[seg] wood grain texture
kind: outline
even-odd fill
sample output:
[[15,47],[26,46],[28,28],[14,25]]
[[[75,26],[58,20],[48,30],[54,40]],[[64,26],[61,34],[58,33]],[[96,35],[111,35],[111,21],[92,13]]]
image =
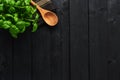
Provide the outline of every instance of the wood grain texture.
[[13,80],[32,80],[31,77],[31,53],[32,55],[31,50],[32,50],[31,43],[31,34],[30,29],[28,32],[28,30],[23,34],[25,35],[22,35],[17,39],[12,40],[14,41],[12,45],[13,45],[13,78],[14,76]]
[[50,74],[50,69],[51,71],[50,66],[50,61],[51,63],[50,58],[50,42],[49,44],[50,40],[50,33],[48,27],[44,26],[40,27],[39,27],[38,31],[36,33],[32,34],[32,79],[35,80],[50,80],[51,75]]
[[56,13],[59,13],[59,19],[60,21],[58,26],[61,32],[61,44],[60,42],[62,50],[61,52],[62,56],[62,76],[61,80],[70,80],[71,71],[70,67],[71,69],[70,64],[70,26],[69,21],[70,17],[69,13],[70,11],[69,6],[70,8],[69,4],[69,0],[61,0],[61,4],[59,4],[59,2],[56,3],[58,7],[58,12]]
[[102,1],[100,0],[90,0],[89,7],[90,11],[89,22],[90,20],[89,27],[90,27],[89,30],[90,38],[89,36],[90,42],[90,80],[109,80],[108,78],[108,74],[107,70],[108,72],[107,62],[106,55],[110,53],[110,49],[109,46],[110,48],[109,39],[109,29],[110,29],[108,25],[107,14],[108,16],[107,11],[107,0]]
[[120,64],[120,48],[119,50],[120,40],[119,36],[120,34],[120,1],[118,0],[52,0],[55,5],[56,3],[57,9],[53,11],[55,11],[59,17],[59,22],[54,28],[50,28],[49,26],[44,23],[42,19],[40,19],[38,31],[32,34],[29,28],[23,35],[20,35],[18,39],[14,39],[10,37],[10,35],[6,32],[0,29],[0,80],[120,80],[119,74],[120,72],[120,68],[119,70]]
[[12,44],[12,40],[9,34],[6,32],[2,30],[0,30],[0,80],[13,80],[12,76],[13,77],[12,72],[12,68],[13,62],[12,64],[13,59],[12,61],[12,54],[13,56],[12,51],[12,46],[13,48]]
[[[69,25],[64,22],[61,20],[67,21],[68,19],[63,18],[63,16],[65,17],[66,13],[68,13],[68,11],[65,12],[65,15],[63,15],[61,15],[61,9],[62,9],[65,7],[61,4],[63,4],[63,2],[62,0],[58,2],[59,1],[53,0],[54,3],[59,4],[61,5],[57,11],[56,11],[58,15],[60,20],[58,25],[53,28],[48,28],[50,27],[44,24],[43,26],[39,27],[39,30],[35,33],[32,35],[32,45],[33,61],[33,80],[68,80],[68,69],[67,71],[68,67],[68,62],[67,62],[68,60],[67,55],[69,54],[67,50],[68,50],[69,46],[66,44],[70,43],[65,40],[69,40],[66,34],[66,33],[69,34],[69,32],[67,30],[69,29],[69,26],[64,27],[63,25]],[[67,32],[64,32],[62,31],[66,31]],[[64,41],[63,39],[64,36]],[[67,15],[66,17],[68,17]],[[68,10],[68,7],[67,8]],[[66,42],[68,43],[65,43]]]
[[[10,69],[5,74],[5,70],[4,70],[0,72],[0,79],[3,80],[69,80],[69,42],[70,44],[69,39],[70,35],[69,34],[69,5],[68,0],[64,1],[65,0],[60,0],[59,2],[55,0],[53,0],[54,3],[58,5],[58,10],[57,8],[56,12],[58,15],[60,20],[58,25],[57,25],[53,28],[51,28],[47,25],[44,23],[45,24],[40,24],[44,22],[43,21],[39,22],[39,28],[36,33],[31,33],[31,31],[30,30],[26,30],[28,31],[21,35],[20,35],[18,39],[7,39],[8,36],[4,37],[5,36],[4,33],[2,34],[4,38],[0,40],[1,45],[1,49],[4,44],[3,40],[4,41],[6,42],[6,45],[9,43],[5,41],[11,41],[10,42],[8,47],[4,46],[3,48],[8,48],[8,50],[4,49],[0,50],[2,59],[0,65],[1,63],[1,65],[0,69],[2,70],[2,67],[5,68],[5,66],[3,66],[4,60],[8,59],[8,64],[10,64],[6,66]],[[4,58],[4,56],[2,55],[9,56]],[[4,54],[2,53],[5,52]]]
[[120,26],[119,20],[120,22],[119,14],[120,10],[119,12],[119,1],[117,0],[103,0],[105,1],[97,0],[90,0],[90,7],[89,5],[90,11],[90,32],[89,30],[90,38],[90,63],[91,61],[90,66],[91,64],[90,69],[91,71],[90,78],[91,76],[90,80],[118,80],[120,79],[119,76],[120,69],[118,67],[120,66],[119,61],[119,56],[120,50],[119,52],[119,47],[120,41],[119,43],[120,37],[119,39],[120,31],[119,24]]
[[71,64],[71,80],[88,80],[89,78],[89,71],[88,68],[89,70],[88,66],[89,68],[88,62],[89,58],[88,49],[88,0],[70,0],[70,50],[71,58],[70,56]]
[[108,32],[109,42],[108,40],[109,44],[109,49],[107,54],[106,52],[106,56],[105,54],[106,58],[108,67],[108,80],[120,80],[120,76],[119,75],[120,71],[119,66],[120,68],[120,48],[119,50],[120,44],[120,35],[119,37],[120,33],[120,26],[119,28],[120,22],[120,16],[119,18],[120,14],[119,15],[120,11],[120,1],[118,0],[112,0],[107,2],[108,4],[108,24],[109,22],[108,27]]

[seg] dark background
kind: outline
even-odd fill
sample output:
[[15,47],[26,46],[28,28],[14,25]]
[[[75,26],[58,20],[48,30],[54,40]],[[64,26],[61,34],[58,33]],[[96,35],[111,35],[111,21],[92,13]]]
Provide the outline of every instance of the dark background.
[[35,33],[31,33],[28,29],[24,34],[20,35],[18,39],[12,39],[8,32],[1,30],[0,31],[0,80],[120,80],[120,25],[120,0],[52,0],[54,4],[58,7],[56,11],[59,17],[59,24],[55,26],[57,27],[51,28],[49,28],[49,26],[43,23]]

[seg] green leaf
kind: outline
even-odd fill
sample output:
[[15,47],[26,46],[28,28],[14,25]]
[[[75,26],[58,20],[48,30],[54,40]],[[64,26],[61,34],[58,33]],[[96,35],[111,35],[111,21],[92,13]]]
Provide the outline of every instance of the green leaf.
[[12,24],[11,21],[4,21],[4,25],[5,24],[11,25]]
[[0,20],[0,28],[1,28],[4,22],[3,20]]
[[21,33],[25,32],[26,28],[25,26],[22,26],[20,30],[20,34]]
[[20,31],[15,25],[11,25],[13,26],[9,29],[9,31],[12,36],[12,37],[17,38],[17,36]]
[[14,0],[10,0],[10,3],[8,3],[12,6],[15,5],[15,1]]
[[21,1],[18,0],[15,4],[17,6],[21,5]]
[[14,17],[14,21],[17,22],[19,20],[18,15],[18,13],[15,13],[13,19]]
[[37,23],[33,23],[33,27],[32,32],[35,32],[37,29],[38,28],[38,24]]
[[27,26],[30,26],[30,22],[18,21],[16,24],[17,27],[19,28],[20,32],[21,33],[25,32]]
[[28,5],[29,5],[31,0],[25,0],[25,4]]
[[37,22],[39,19],[39,14],[36,12],[37,10],[35,6],[31,6],[30,1],[32,0],[0,0],[0,28],[5,29],[5,30],[8,29],[10,33],[12,36],[12,37],[17,38],[17,36],[20,32],[21,33],[25,32],[26,28],[30,26],[32,22],[33,27],[32,32],[35,32],[37,30],[38,26]]
[[13,21],[13,15],[9,14],[5,14],[4,17],[5,22],[7,20],[9,20]]
[[0,19],[4,16],[0,15]]
[[3,11],[3,4],[0,4],[0,11]]
[[8,11],[11,13],[14,13],[15,11],[15,7],[11,6]]
[[6,19],[3,15],[2,18],[4,21]]
[[7,29],[10,28],[10,25],[6,24],[3,24],[2,27],[3,29]]
[[25,7],[27,12],[31,12],[31,6],[27,6]]
[[19,20],[16,24],[16,26],[30,26],[30,22],[20,21]]
[[36,12],[36,8],[32,8],[31,11],[32,15],[33,14]]
[[13,18],[13,15],[9,14],[5,14],[6,17],[10,17]]
[[35,20],[37,21],[39,18],[38,12],[37,14],[36,12]]
[[6,4],[8,4],[12,1],[10,0],[3,0],[3,2]]
[[27,27],[30,26],[30,22],[25,22],[25,26]]
[[4,20],[3,25],[1,25],[3,29],[8,29],[9,27],[10,29],[11,23],[10,21],[5,21]]

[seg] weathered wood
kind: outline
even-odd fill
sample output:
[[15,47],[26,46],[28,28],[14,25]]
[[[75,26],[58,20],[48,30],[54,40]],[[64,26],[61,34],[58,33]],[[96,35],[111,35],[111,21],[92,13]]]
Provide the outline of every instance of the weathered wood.
[[89,52],[88,39],[88,0],[70,0],[70,50],[71,58],[70,56],[71,64],[71,80],[89,80],[89,67],[88,63],[89,57],[88,50]]
[[120,13],[119,15],[120,11],[120,7],[119,3],[120,3],[118,0],[111,0],[109,1],[108,2],[108,24],[109,22],[107,29],[106,29],[108,33],[108,36],[109,40],[107,40],[109,48],[107,53],[105,54],[108,68],[107,67],[108,71],[108,80],[120,80],[120,75],[119,77],[120,70],[119,66],[120,68]]
[[110,48],[109,47],[109,37],[108,32],[109,34],[109,29],[107,19],[107,0],[90,0],[89,6],[90,10],[90,14],[89,19],[90,23],[89,24],[89,30],[90,38],[89,36],[90,42],[90,80],[110,80],[108,79],[107,70],[107,66],[106,57],[105,55],[109,53],[110,52],[108,52]]
[[119,23],[120,19],[119,16],[119,10],[120,8],[118,7],[119,5],[117,1],[119,0],[90,0],[90,7],[89,5],[90,11],[90,19],[89,17],[90,23],[89,29],[90,39],[90,80],[118,80],[120,79],[119,76],[120,69],[118,67],[120,66],[119,61],[119,56],[120,50],[119,52],[120,37],[119,39],[120,32]]
[[50,80],[51,76],[50,67],[51,60],[50,59],[50,32],[48,26],[47,27],[45,26],[41,26],[43,27],[39,27],[39,29],[33,34],[32,35],[32,73],[33,71],[32,75],[32,79],[35,80]]
[[30,51],[32,51],[31,42],[31,32],[29,31],[26,32],[22,35],[18,37],[20,38],[16,39],[14,39],[14,41],[12,45],[13,45],[13,78],[14,76],[13,80],[32,80],[31,77],[31,56],[32,52]]
[[12,39],[8,33],[0,29],[0,80],[118,80],[120,79],[119,75],[120,71],[119,66],[120,68],[120,49],[119,51],[120,39],[119,37],[120,33],[120,27],[119,29],[120,21],[120,8],[119,1],[117,0],[51,0],[57,5],[57,9],[56,11],[59,17],[59,24],[52,28],[45,24],[42,19],[40,20],[39,25],[40,25],[36,33],[31,33],[30,30],[29,30],[23,34],[17,39]]
[[[39,30],[35,33],[32,35],[32,45],[33,61],[33,80],[68,80],[68,59],[69,55],[68,50],[69,46],[69,42],[67,42],[69,37],[66,36],[69,35],[68,16],[70,15],[67,15],[68,11],[68,6],[64,5],[63,7],[63,2],[62,0],[58,2],[58,1],[53,0],[55,3],[60,5],[58,10],[56,12],[58,13],[59,19],[60,20],[58,25],[53,28],[48,28],[50,27],[44,24],[42,27],[39,27]],[[61,15],[61,11],[64,6],[65,6],[66,8],[66,12],[64,14],[66,15]],[[67,4],[68,3],[67,0],[65,4]],[[63,26],[68,25],[65,27]],[[65,18],[66,16],[66,20]],[[63,39],[64,37],[64,41]]]
[[61,78],[62,76],[61,80],[70,80],[71,71],[70,68],[71,68],[70,65],[70,25],[69,21],[70,17],[69,12],[70,12],[69,5],[69,0],[60,0],[61,5],[60,3],[59,5],[59,2],[56,1],[57,7],[58,7],[59,19],[60,21],[58,27],[60,31],[61,36],[60,40],[62,41],[60,42],[62,51],[61,50],[62,58],[62,74]]
[[52,39],[51,45],[53,45],[52,50],[53,57],[52,60],[56,62],[53,62],[52,70],[53,70],[52,80],[69,80],[69,42],[70,44],[69,37],[70,37],[69,30],[69,14],[68,16],[69,12],[69,0],[63,1],[65,0],[55,1],[57,0],[52,0],[54,4],[55,3],[57,5],[58,9],[56,11],[59,17],[59,23],[56,27],[55,29],[51,29],[52,34],[51,39],[52,37],[51,41]]
[[[69,43],[70,45],[69,39],[70,35],[69,34],[69,5],[68,0],[64,1],[65,0],[61,0],[59,1],[53,0],[58,6],[58,10],[56,11],[59,17],[59,24],[54,28],[50,28],[45,24],[42,25],[43,21],[39,23],[40,25],[39,29],[35,33],[31,33],[30,30],[18,37],[20,38],[16,39],[10,39],[11,41],[11,46],[8,46],[9,50],[7,51],[6,51],[6,55],[10,65],[8,65],[6,66],[10,68],[8,72],[9,72],[9,76],[8,78],[6,73],[4,77],[4,75],[5,74],[1,73],[1,79],[6,80],[69,80]],[[1,50],[1,55],[3,54],[2,52],[6,50],[7,49],[3,49]],[[3,41],[5,40],[0,40],[2,44],[4,44]],[[1,59],[4,59],[4,56],[2,56],[3,58]],[[2,47],[3,45],[1,45],[1,49]],[[6,44],[8,44],[7,41]],[[6,48],[5,45],[3,48],[5,47]],[[9,55],[7,54],[10,53]],[[3,33],[2,35],[4,35]],[[12,42],[13,40],[13,44]],[[6,37],[7,39],[7,36]]]
[[2,30],[0,30],[0,80],[13,80],[12,76],[13,78],[12,71],[12,64],[13,66],[12,59],[12,54],[13,56],[12,51],[12,40],[9,34],[6,32]]

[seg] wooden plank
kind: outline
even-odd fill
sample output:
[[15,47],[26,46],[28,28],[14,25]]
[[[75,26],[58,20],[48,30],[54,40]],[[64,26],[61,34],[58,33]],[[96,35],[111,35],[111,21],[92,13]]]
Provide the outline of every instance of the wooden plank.
[[12,75],[12,64],[13,66],[12,59],[12,40],[9,34],[6,32],[2,30],[0,30],[0,80],[13,80]]
[[13,55],[14,53],[13,58],[13,73],[14,79],[12,80],[31,80],[31,48],[32,50],[31,45],[31,32],[30,31],[26,31],[25,33],[20,36],[19,37],[18,39],[14,39],[13,47],[14,45],[13,50]]
[[[70,67],[71,69],[70,64],[70,22],[69,21],[70,17],[69,13],[70,11],[69,7],[70,8],[69,0],[60,0],[60,2],[55,1],[57,2],[56,3],[58,8],[58,12],[56,12],[60,14],[59,15],[60,21],[58,26],[61,32],[61,39],[60,37],[61,41],[60,43],[62,48],[61,54],[62,52],[62,61],[63,59],[62,66],[62,79],[60,80],[70,80],[71,72]],[[60,3],[62,4],[59,4]]]
[[107,71],[108,75],[108,80],[120,80],[120,76],[119,75],[120,71],[119,66],[120,68],[120,53],[119,55],[120,51],[119,47],[120,45],[120,36],[119,38],[120,33],[120,29],[119,25],[120,27],[120,21],[119,23],[120,19],[119,14],[120,10],[119,12],[120,8],[120,5],[117,3],[120,3],[116,0],[115,1],[111,0],[112,1],[108,1],[108,19],[109,25],[108,23],[109,28],[109,32],[107,33],[109,33],[108,38],[109,36],[109,53],[106,53],[106,56],[108,68],[108,73]]
[[[48,28],[50,26],[44,26],[40,27],[40,29],[34,34],[33,35],[33,46],[32,50],[33,54],[33,80],[67,80],[68,76],[67,76],[64,75],[68,75],[66,74],[68,73],[66,69],[68,69],[67,67],[68,65],[64,63],[68,63],[67,62],[63,60],[68,60],[65,58],[67,58],[66,54],[63,54],[63,44],[61,40],[62,40],[61,37],[63,36],[61,36],[60,23],[59,25],[52,29]],[[66,76],[65,77],[64,77],[62,76]],[[63,65],[64,64],[66,65]]]
[[51,46],[50,45],[50,31],[48,27],[49,26],[41,26],[43,27],[39,27],[39,29],[33,34],[32,35],[32,80],[50,80],[51,76],[51,71],[50,66],[51,62],[50,55],[51,52],[50,51]]
[[90,80],[110,80],[107,77],[107,67],[105,55],[110,52],[108,52],[109,50],[109,34],[108,36],[109,29],[107,21],[107,0],[102,1],[100,0],[90,0],[89,6],[90,10],[89,23],[90,21],[89,26],[90,42]]
[[88,50],[89,52],[88,39],[88,0],[70,0],[70,48],[71,58],[70,56],[71,60],[71,80],[88,80],[89,78],[89,67],[88,62],[89,58],[87,57],[89,57]]
[[[119,48],[119,43],[120,45],[119,39],[120,41],[119,34],[120,34],[119,31],[120,30],[119,25],[120,25],[119,20],[120,20],[119,16],[118,12],[119,14],[119,8],[120,10],[119,5],[116,0],[115,2],[111,1],[113,4],[110,4],[110,0],[109,3],[108,7],[109,6],[108,8],[110,9],[108,10],[109,14],[107,15],[109,15],[108,19],[109,21],[110,31],[109,32],[111,33],[109,33],[111,45],[110,49],[112,50],[109,52],[112,52],[108,55],[107,53],[108,57],[107,62],[111,61],[112,62],[108,64],[113,64],[108,66],[114,69],[113,70],[109,69],[110,70],[107,70],[111,72],[109,76],[108,74],[110,80],[119,80],[120,79],[119,75],[120,71],[119,67],[120,65],[119,59],[120,60],[119,56],[120,58],[119,51],[120,53]],[[113,74],[114,73],[116,74]]]
[[69,42],[70,44],[69,37],[70,39],[69,28],[70,28],[69,25],[69,1],[67,0],[66,1],[62,0],[56,1],[57,0],[52,0],[54,4],[55,3],[57,5],[58,9],[56,10],[57,14],[59,17],[59,24],[54,28],[56,29],[51,30],[51,45],[52,49],[51,50],[53,58],[52,59],[52,63],[51,67],[52,66],[51,68],[53,73],[52,74],[52,80],[69,80]]
[[[68,64],[69,46],[69,31],[68,16],[70,16],[66,14],[68,14],[68,5],[67,6],[65,5],[63,6],[63,0],[58,0],[60,1],[53,0],[53,3],[57,4],[59,8],[56,12],[59,17],[59,24],[53,28],[49,28],[49,26],[45,25],[45,24],[39,27],[39,29],[36,33],[32,35],[32,43],[33,63],[33,80],[68,80],[68,71],[69,67],[68,69],[69,62]],[[65,15],[61,14],[62,7],[66,8],[64,14]],[[65,4],[67,4],[68,4],[68,1],[66,1]],[[64,27],[65,26],[67,27]]]
[[119,61],[119,47],[120,41],[119,43],[120,38],[119,37],[120,34],[119,29],[120,31],[119,25],[120,25],[119,21],[120,19],[118,14],[119,12],[119,8],[117,2],[117,0],[113,1],[114,0],[107,1],[109,0],[90,0],[90,33],[90,51],[91,57],[90,55],[91,69],[91,74],[90,72],[91,77],[90,80],[118,80],[120,79],[119,76],[120,69],[118,67],[120,66]]

